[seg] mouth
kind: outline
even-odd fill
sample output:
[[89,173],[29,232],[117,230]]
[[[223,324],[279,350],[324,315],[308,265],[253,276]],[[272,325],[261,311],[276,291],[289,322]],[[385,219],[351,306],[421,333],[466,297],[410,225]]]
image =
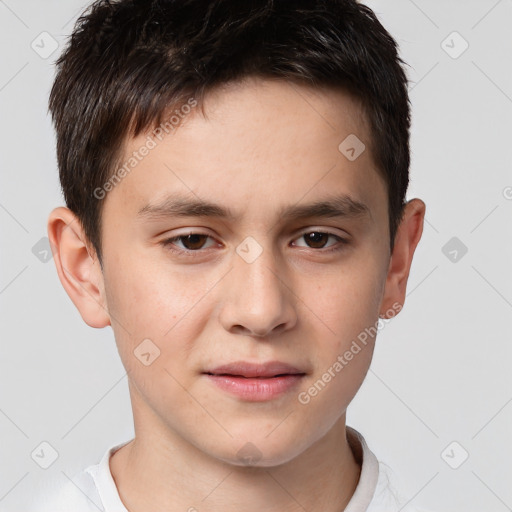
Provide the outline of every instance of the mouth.
[[202,373],[219,389],[243,401],[256,402],[269,401],[290,392],[299,385],[306,373],[291,365],[277,361],[261,364],[248,363],[241,361],[223,365]]
[[217,376],[225,376],[241,378],[252,379],[269,379],[279,377],[295,375],[303,376],[306,373],[284,373],[275,375],[263,376],[257,376],[241,375],[226,373],[213,373],[205,372],[206,375]]
[[221,376],[228,376],[244,378],[257,378],[266,379],[285,376],[296,375],[304,375],[307,373],[290,364],[278,361],[272,361],[264,363],[253,363],[242,361],[235,362],[222,365],[210,370],[203,372],[208,375]]

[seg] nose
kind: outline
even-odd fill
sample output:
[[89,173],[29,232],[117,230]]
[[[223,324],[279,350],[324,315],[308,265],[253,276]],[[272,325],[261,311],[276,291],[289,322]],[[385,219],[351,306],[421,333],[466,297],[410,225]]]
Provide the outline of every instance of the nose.
[[233,268],[224,284],[223,295],[225,299],[220,313],[220,320],[224,328],[229,332],[259,337],[268,337],[282,331],[289,329],[295,325],[297,318],[293,292],[282,265],[278,266],[272,251],[265,247],[260,255],[252,262],[247,261],[237,253],[233,260]]

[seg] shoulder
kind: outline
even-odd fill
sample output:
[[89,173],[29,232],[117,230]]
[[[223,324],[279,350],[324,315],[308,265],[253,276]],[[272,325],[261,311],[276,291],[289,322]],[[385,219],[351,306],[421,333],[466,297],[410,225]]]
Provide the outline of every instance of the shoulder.
[[99,463],[92,465],[70,478],[63,476],[59,483],[54,482],[50,485],[46,485],[44,489],[31,499],[28,512],[96,512],[100,511],[109,512],[127,512],[120,500],[109,466],[110,456],[118,449],[129,441],[125,441],[107,449]]
[[417,507],[407,502],[411,501],[402,494],[400,484],[396,475],[387,464],[380,461],[378,463],[379,472],[378,479],[373,498],[367,512],[431,512]]
[[72,510],[75,512],[96,512],[103,509],[94,481],[87,468],[87,469],[77,474],[71,479],[59,480],[59,482],[53,481],[51,485],[47,485],[37,496],[33,497],[30,503],[28,512],[68,512]]
[[[399,491],[399,488],[396,476],[388,465],[379,460],[378,464],[379,470],[379,477],[374,496],[374,500],[379,506],[384,505],[389,506],[393,505],[398,511],[398,507],[404,506],[404,498]],[[404,512],[413,512],[406,509]]]
[[[397,476],[388,465],[378,459],[368,446],[363,436],[353,428],[347,426],[347,435],[353,449],[355,457],[359,460],[362,465],[360,481],[353,498],[344,512],[350,512],[358,510],[365,510],[365,512],[430,512],[413,506],[401,493],[401,483]],[[356,506],[351,508],[352,504]]]

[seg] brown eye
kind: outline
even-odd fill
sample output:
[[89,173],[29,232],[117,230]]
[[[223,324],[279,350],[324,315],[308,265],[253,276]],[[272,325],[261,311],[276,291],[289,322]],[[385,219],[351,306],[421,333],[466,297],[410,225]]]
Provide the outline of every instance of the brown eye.
[[190,250],[196,250],[202,248],[207,238],[210,238],[206,235],[198,234],[192,234],[188,235],[184,235],[176,238],[182,241],[183,245]]
[[[303,239],[306,243],[306,245],[298,244],[294,244],[300,247],[308,247],[312,249],[319,249],[319,252],[328,252],[342,249],[344,245],[348,244],[348,241],[339,236],[332,233],[319,231],[310,231],[302,234],[297,240]],[[326,245],[330,237],[339,243],[333,243]]]
[[[161,243],[163,246],[168,248],[173,251],[184,253],[191,252],[196,252],[205,247],[205,242],[212,237],[206,234],[196,233],[190,233],[188,234],[181,235],[164,240]],[[181,241],[182,247],[177,244]]]
[[323,248],[329,237],[334,235],[328,233],[318,232],[311,232],[303,235],[304,238],[309,246],[313,248]]

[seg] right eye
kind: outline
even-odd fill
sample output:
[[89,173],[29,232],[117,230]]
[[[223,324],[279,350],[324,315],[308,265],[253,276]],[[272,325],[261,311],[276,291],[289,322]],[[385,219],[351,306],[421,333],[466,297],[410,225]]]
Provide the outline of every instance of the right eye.
[[[180,235],[166,239],[160,242],[161,245],[167,248],[172,251],[182,253],[184,254],[189,253],[197,252],[201,249],[204,248],[205,240],[209,238],[213,239],[210,235],[202,233],[195,233],[191,232],[186,234]],[[181,242],[184,248],[177,248],[176,242]]]

